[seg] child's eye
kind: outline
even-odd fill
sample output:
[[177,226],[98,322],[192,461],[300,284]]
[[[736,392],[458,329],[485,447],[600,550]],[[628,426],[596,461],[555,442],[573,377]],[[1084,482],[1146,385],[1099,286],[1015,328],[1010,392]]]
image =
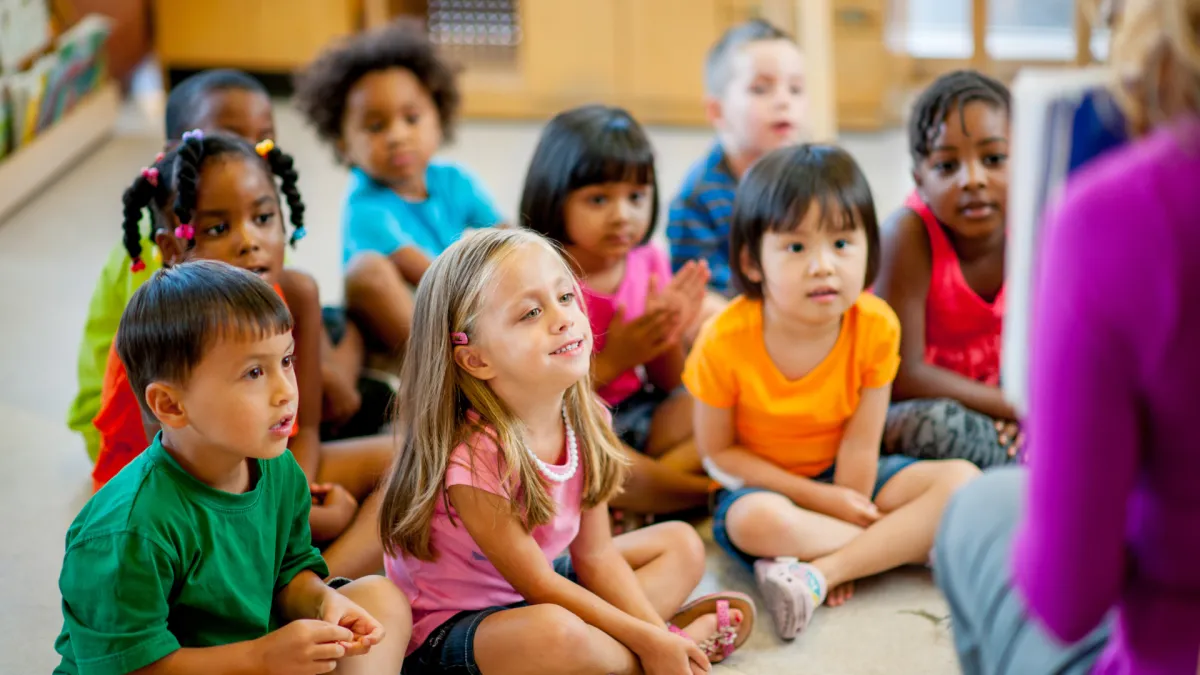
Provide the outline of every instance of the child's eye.
[[385,123],[376,121],[378,122],[371,122],[366,125],[366,130],[370,133],[380,133],[385,130],[387,125]]
[[934,169],[940,173],[945,174],[953,173],[957,169],[958,165],[957,161],[946,161],[944,162],[939,162],[934,164]]
[[844,249],[850,245],[850,242],[846,239],[839,239],[834,242],[835,248],[839,250]]
[[1001,154],[993,154],[985,157],[984,160],[985,165],[991,167],[997,167],[1003,165],[1007,159],[1007,155]]
[[542,311],[541,308],[535,307],[526,312],[521,318],[522,321],[530,319],[535,318],[540,315]]
[[591,204],[599,206],[604,205],[607,201],[607,196],[603,195],[592,195],[588,200]]
[[764,95],[770,92],[770,87],[765,84],[760,83],[756,83],[751,85],[750,92],[755,95]]
[[254,367],[246,373],[245,377],[251,380],[255,380],[263,376],[265,371],[260,367]]
[[218,236],[226,232],[229,228],[227,224],[221,223],[222,224],[215,225],[204,230],[205,234],[209,236]]
[[282,358],[282,365],[285,370],[288,369],[293,368],[295,364],[295,356],[290,354]]
[[561,304],[567,305],[572,303],[575,301],[576,295],[574,292],[568,292],[562,295],[561,295],[559,299]]
[[798,253],[804,251],[804,244],[794,242],[789,244],[787,248],[788,252],[794,253]]
[[803,87],[799,85],[792,85],[790,88],[790,93],[797,96],[802,95],[804,91]]
[[639,204],[647,198],[647,192],[643,190],[639,190],[631,194],[630,199],[634,204]]
[[270,212],[266,212],[268,213],[263,213],[256,216],[256,222],[261,225],[270,224],[274,219],[276,213]]
[[420,115],[412,114],[405,117],[406,122],[410,125],[416,125],[421,119]]

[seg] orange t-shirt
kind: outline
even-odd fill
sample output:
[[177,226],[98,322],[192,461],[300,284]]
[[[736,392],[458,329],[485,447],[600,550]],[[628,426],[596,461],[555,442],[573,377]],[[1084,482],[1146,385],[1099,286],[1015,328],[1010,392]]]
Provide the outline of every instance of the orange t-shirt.
[[[94,490],[98,490],[150,445],[143,424],[141,407],[129,381],[125,366],[117,354],[115,339],[110,349],[103,378],[100,411],[92,421],[100,436],[100,447],[92,473]],[[298,417],[293,424],[290,436],[294,436],[299,428]],[[274,289],[286,301],[279,286],[275,284]]]
[[885,301],[864,292],[844,315],[839,336],[829,355],[809,373],[796,381],[785,378],[768,354],[764,341],[762,303],[739,296],[705,326],[687,360],[682,381],[695,398],[714,408],[733,409],[736,444],[796,475],[815,477],[834,464],[846,424],[859,405],[863,388],[879,388],[892,382],[898,370],[900,329],[899,319]]

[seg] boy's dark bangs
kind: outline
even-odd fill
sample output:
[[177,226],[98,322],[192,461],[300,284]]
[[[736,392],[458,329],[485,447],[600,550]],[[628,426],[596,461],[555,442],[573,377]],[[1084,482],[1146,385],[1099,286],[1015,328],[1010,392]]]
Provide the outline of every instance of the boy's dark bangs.
[[873,202],[867,185],[853,175],[839,172],[827,172],[818,176],[808,172],[788,171],[772,192],[770,201],[777,205],[768,219],[768,230],[777,233],[792,232],[798,229],[814,203],[819,207],[821,216],[818,229],[836,232],[849,232],[863,227],[869,212],[873,213]]

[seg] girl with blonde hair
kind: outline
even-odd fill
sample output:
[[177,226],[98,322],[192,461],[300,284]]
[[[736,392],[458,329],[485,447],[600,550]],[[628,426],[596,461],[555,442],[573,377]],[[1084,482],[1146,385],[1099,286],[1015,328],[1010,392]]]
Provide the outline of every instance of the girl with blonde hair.
[[935,572],[951,607],[956,646],[965,673],[1141,673],[1190,675],[1196,672],[1200,637],[1200,491],[1196,490],[1200,445],[1195,422],[1200,359],[1195,336],[1200,333],[1200,226],[1200,0],[1129,0],[1118,2],[1111,56],[1116,94],[1134,141],[1099,157],[1071,176],[1044,229],[1035,311],[1028,468],[998,470],[965,487],[948,506],[935,549]]
[[750,598],[733,592],[707,596],[683,605],[704,572],[704,548],[695,530],[683,523],[666,523],[612,538],[606,506],[625,478],[626,463],[607,410],[594,395],[589,382],[593,337],[579,297],[579,285],[558,249],[529,229],[482,231],[453,245],[433,262],[417,291],[412,335],[403,368],[399,415],[408,433],[386,489],[380,522],[388,576],[412,599],[414,627],[405,664],[406,675],[464,670],[487,675],[555,673],[644,673],[671,675],[708,672],[710,662],[726,658],[750,635],[755,614]]

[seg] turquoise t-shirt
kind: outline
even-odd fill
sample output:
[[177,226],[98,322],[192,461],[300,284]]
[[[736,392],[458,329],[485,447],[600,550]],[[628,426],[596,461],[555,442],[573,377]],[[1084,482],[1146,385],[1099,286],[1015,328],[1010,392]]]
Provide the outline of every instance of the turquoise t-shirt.
[[478,179],[456,164],[444,162],[431,162],[426,171],[427,198],[422,201],[411,201],[402,197],[389,188],[375,181],[357,167],[351,169],[350,181],[343,211],[343,262],[347,263],[358,253],[373,252],[387,256],[403,248],[415,246],[431,258],[436,257],[458,239],[469,228],[481,228],[501,224],[503,220],[492,199]]
[[180,648],[210,647],[257,639],[280,625],[274,611],[274,596],[299,573],[309,569],[324,579],[329,572],[318,550],[312,546],[309,524],[311,497],[305,476],[289,451],[274,460],[255,460],[257,477],[251,490],[242,494],[222,492],[205,485],[184,470],[162,447],[160,433],[149,447],[89,500],[68,530],[60,581],[64,626],[54,646],[62,658],[55,675],[125,675],[160,660]]

